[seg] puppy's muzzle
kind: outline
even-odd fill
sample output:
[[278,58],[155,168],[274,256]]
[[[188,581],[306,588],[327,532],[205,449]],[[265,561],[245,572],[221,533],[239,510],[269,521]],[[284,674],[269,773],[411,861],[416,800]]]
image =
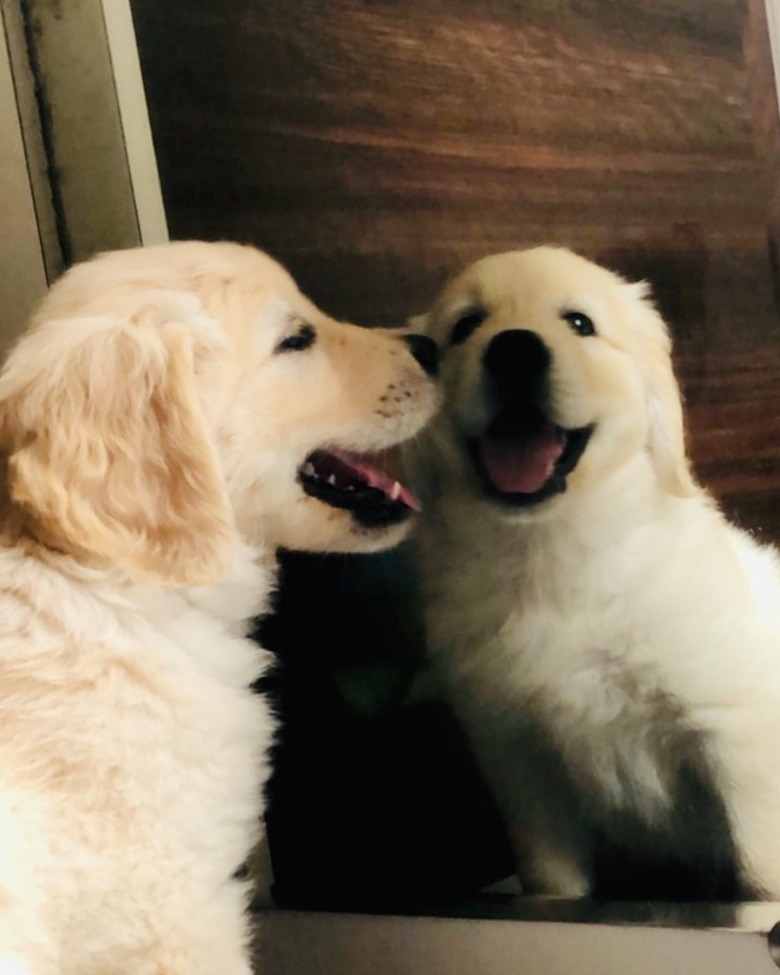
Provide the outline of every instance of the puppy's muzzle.
[[435,377],[438,372],[439,360],[438,349],[434,341],[426,336],[414,333],[403,335],[403,340],[409,348],[412,355],[428,376]]
[[536,333],[520,329],[510,329],[497,334],[490,342],[484,352],[483,365],[493,395],[499,405],[506,406],[516,403],[531,403],[543,407],[547,398],[547,378],[552,357],[548,348]]
[[487,395],[491,401],[492,415],[480,435],[469,440],[466,444],[487,495],[515,508],[536,504],[566,490],[567,477],[576,467],[592,433],[592,427],[571,430],[558,425],[551,416],[549,376],[553,357],[550,350],[536,333],[521,329],[509,329],[495,335],[484,350],[482,363]]

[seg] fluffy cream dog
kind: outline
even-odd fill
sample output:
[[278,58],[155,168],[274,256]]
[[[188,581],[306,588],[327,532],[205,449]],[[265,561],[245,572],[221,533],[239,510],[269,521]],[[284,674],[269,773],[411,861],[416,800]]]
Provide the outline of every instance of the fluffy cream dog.
[[287,273],[265,254],[239,245],[186,242],[107,255],[69,271],[46,297],[0,374],[0,424],[4,458],[0,513],[0,972],[31,975],[248,975],[246,885],[234,877],[258,837],[261,796],[273,723],[265,704],[248,689],[266,664],[266,654],[244,636],[246,621],[266,609],[274,580],[276,547],[373,552],[404,537],[416,501],[363,455],[414,436],[435,408],[435,349],[429,339],[358,328],[329,319],[302,296]]
[[448,285],[427,317],[427,332],[441,344],[445,408],[416,457],[428,503],[419,538],[432,654],[507,823],[525,890],[555,895],[780,897],[780,573],[777,555],[728,523],[691,475],[685,453],[680,397],[671,367],[669,334],[641,284],[632,284],[566,250],[544,247],[482,259]]

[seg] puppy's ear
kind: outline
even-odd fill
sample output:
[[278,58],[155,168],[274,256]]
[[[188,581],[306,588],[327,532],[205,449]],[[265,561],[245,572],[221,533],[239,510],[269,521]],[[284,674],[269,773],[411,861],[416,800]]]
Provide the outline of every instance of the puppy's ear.
[[135,300],[128,314],[41,322],[13,351],[0,378],[0,427],[7,452],[10,500],[20,505],[44,540],[68,551],[87,553],[123,567],[135,576],[149,576],[173,584],[203,585],[219,580],[228,564],[233,535],[232,514],[205,427],[195,388],[196,355],[220,334],[215,324],[195,314],[199,304],[190,296],[154,292],[145,303]]
[[674,374],[671,358],[671,339],[666,325],[649,298],[649,286],[642,282],[626,286],[633,292],[632,298],[636,299],[639,319],[637,323],[641,344],[639,351],[640,365],[643,374],[649,423],[648,450],[661,486],[671,494],[682,497],[692,496],[700,492],[690,469],[686,450],[684,420],[681,392]]

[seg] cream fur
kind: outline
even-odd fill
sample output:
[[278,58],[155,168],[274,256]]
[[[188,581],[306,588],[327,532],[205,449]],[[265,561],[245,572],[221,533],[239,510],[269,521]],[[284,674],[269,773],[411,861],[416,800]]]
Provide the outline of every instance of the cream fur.
[[[431,654],[507,822],[525,890],[577,897],[594,889],[593,828],[608,831],[617,814],[628,813],[649,828],[662,827],[672,812],[678,771],[692,744],[705,761],[726,812],[737,856],[740,894],[780,900],[780,566],[776,552],[730,524],[693,479],[686,460],[680,399],[672,371],[668,333],[642,289],[564,250],[542,248],[484,258],[450,283],[423,322],[443,348],[444,412],[413,456],[428,502],[419,537]],[[536,331],[552,353],[550,416],[568,430],[595,423],[595,431],[564,492],[530,508],[513,509],[487,497],[464,447],[464,439],[485,429],[491,407],[482,378],[482,353],[493,336],[511,327]],[[447,349],[452,324],[472,306],[484,309],[487,318],[467,341]],[[578,337],[559,316],[567,308],[585,312],[596,324],[597,336]]]
[[[433,384],[396,335],[334,322],[307,301],[284,270],[262,252],[236,245],[189,242],[109,254],[71,270],[47,295],[0,374],[0,425],[3,465],[0,518],[0,971],[42,975],[248,975],[247,885],[233,877],[260,838],[261,799],[274,723],[267,706],[249,687],[267,665],[268,655],[245,636],[248,621],[267,610],[275,578],[277,547],[371,551],[399,541],[408,528],[365,530],[344,513],[303,494],[296,472],[310,451],[324,444],[365,450],[388,447],[417,432],[436,406]],[[278,343],[299,329],[303,318],[317,329],[316,343],[304,351],[278,353]],[[392,383],[409,394],[390,409],[381,400]]]

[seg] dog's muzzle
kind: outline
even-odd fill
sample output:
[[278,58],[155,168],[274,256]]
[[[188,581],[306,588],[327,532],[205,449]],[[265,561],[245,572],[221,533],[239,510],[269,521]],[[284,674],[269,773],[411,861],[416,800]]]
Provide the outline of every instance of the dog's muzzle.
[[513,506],[531,506],[566,489],[566,479],[580,459],[592,432],[592,426],[569,431],[551,420],[549,376],[552,354],[541,338],[530,330],[512,329],[496,334],[483,353],[484,394],[493,406],[493,414],[483,433],[468,444],[476,468],[489,495]]

